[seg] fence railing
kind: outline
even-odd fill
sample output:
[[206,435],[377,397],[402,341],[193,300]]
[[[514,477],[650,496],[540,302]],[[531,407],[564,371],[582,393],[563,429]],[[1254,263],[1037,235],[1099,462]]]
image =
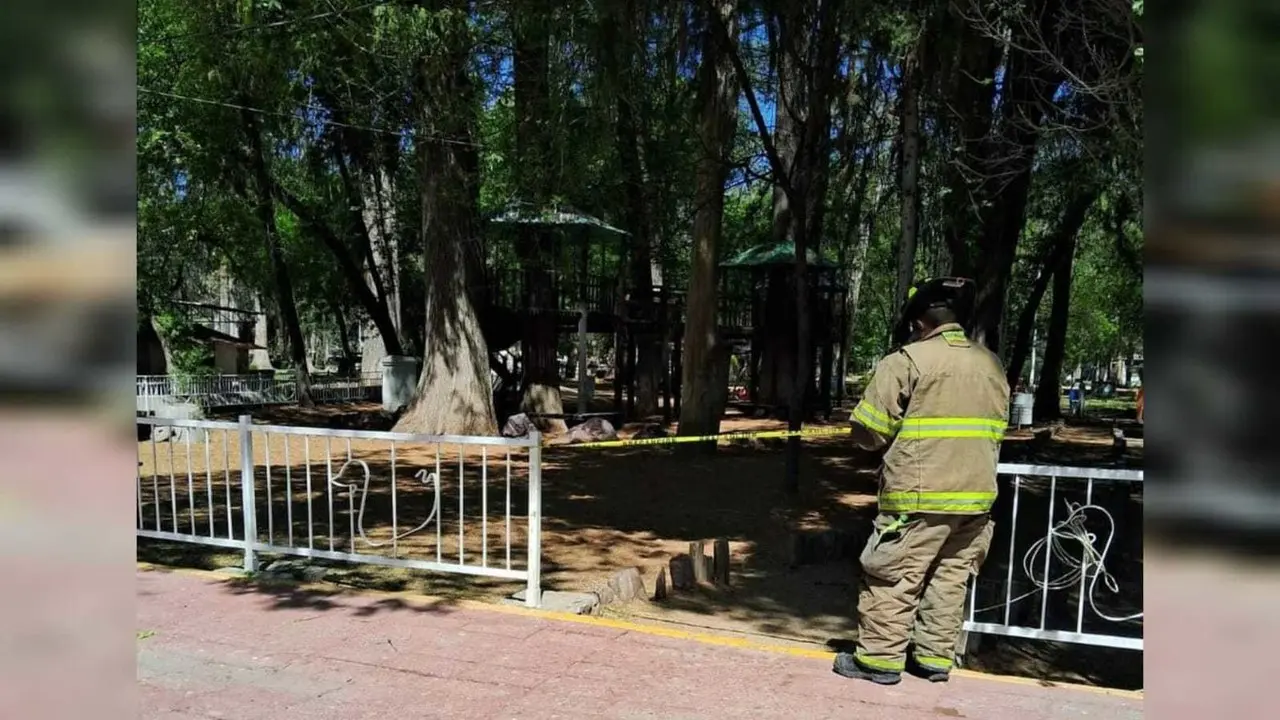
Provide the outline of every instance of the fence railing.
[[526,582],[526,604],[537,607],[541,597],[541,438],[536,432],[525,438],[414,435],[397,433],[256,425],[245,415],[238,422],[137,418],[151,432],[139,446],[137,536],[242,550],[246,570],[255,570],[260,553],[479,576]]
[[1000,464],[1000,498],[992,512],[996,526],[992,545],[980,574],[971,585],[964,629],[972,632],[1137,650],[1142,650],[1142,470],[1131,470]]
[[[256,570],[259,552],[523,581],[527,584],[526,604],[540,602],[542,482],[540,435],[518,438],[449,436],[257,425],[243,415],[239,422],[138,418],[147,439],[140,443],[137,483],[137,536],[229,548],[243,552],[245,569]],[[970,588],[964,628],[968,632],[1142,650],[1142,471],[1000,464],[1001,494],[993,513],[997,528],[986,562]]]
[[375,399],[381,391],[382,376],[381,372],[364,372],[353,376],[313,376],[310,390],[313,401],[320,403],[331,402],[346,402]]
[[[166,405],[189,403],[204,409],[240,406],[256,406],[297,402],[297,384],[292,378],[263,374],[243,374],[238,375],[183,376],[165,375],[137,375],[136,380],[137,410],[145,412],[155,412]],[[311,396],[315,402],[349,402],[376,398],[381,386],[381,374],[377,372],[366,372],[356,376],[312,376]]]

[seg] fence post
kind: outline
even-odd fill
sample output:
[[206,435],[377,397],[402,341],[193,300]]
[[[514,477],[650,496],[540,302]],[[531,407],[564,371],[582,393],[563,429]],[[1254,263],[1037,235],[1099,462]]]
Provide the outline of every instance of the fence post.
[[254,547],[257,540],[252,426],[251,415],[239,415],[239,434],[241,453],[241,474],[242,526],[244,538],[244,556],[243,567],[246,572],[257,572],[257,561]]
[[528,502],[528,545],[526,605],[532,608],[541,606],[541,514],[542,494],[541,432],[534,430],[530,432]]

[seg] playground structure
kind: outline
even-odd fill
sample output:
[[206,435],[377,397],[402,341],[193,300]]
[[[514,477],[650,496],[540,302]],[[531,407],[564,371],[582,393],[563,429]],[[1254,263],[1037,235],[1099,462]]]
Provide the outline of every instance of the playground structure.
[[[721,264],[720,304],[717,315],[720,330],[727,342],[747,344],[745,399],[737,403],[742,409],[781,417],[785,415],[792,381],[798,367],[794,278],[795,250],[791,243],[772,243],[752,247]],[[806,412],[826,414],[843,399],[843,382],[833,383],[838,349],[846,345],[848,324],[844,316],[846,290],[838,281],[838,266],[809,249],[806,259],[810,324],[808,350],[805,366],[813,369],[806,395]]]
[[[490,365],[500,379],[495,392],[500,415],[513,408],[518,390],[530,377],[525,366],[532,358],[545,383],[548,370],[558,375],[556,352],[562,337],[574,335],[579,407],[565,415],[576,418],[590,411],[588,337],[594,335],[610,336],[613,352],[612,414],[621,419],[637,418],[637,368],[641,347],[656,347],[660,355],[656,391],[664,421],[679,415],[686,291],[656,278],[647,285],[632,282],[625,238],[628,233],[591,216],[563,208],[540,209],[516,202],[492,218],[485,242],[485,275],[478,293],[480,320],[491,354]],[[747,381],[735,403],[747,411],[774,415],[785,413],[791,380],[799,364],[795,333],[794,248],[787,243],[756,245],[721,264],[717,324],[725,344],[744,349]],[[826,413],[841,400],[842,383],[832,383],[837,348],[845,344],[844,287],[839,283],[836,266],[810,250],[808,268],[810,323],[808,367],[815,369],[807,396],[807,412]],[[518,343],[522,348],[518,361],[498,359]]]

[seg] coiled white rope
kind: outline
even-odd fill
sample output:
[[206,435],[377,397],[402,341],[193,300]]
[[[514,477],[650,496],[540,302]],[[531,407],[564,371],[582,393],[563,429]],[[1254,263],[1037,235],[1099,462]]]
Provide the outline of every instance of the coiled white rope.
[[[1090,607],[1099,617],[1112,622],[1127,622],[1144,617],[1142,612],[1124,616],[1111,616],[1099,610],[1094,599],[1099,578],[1113,595],[1119,593],[1119,584],[1106,568],[1106,557],[1111,548],[1115,532],[1115,522],[1111,513],[1104,508],[1093,504],[1080,504],[1067,501],[1068,516],[1052,527],[1047,535],[1033,544],[1023,556],[1023,573],[1036,586],[1033,590],[993,606],[974,610],[974,614],[1004,607],[1045,591],[1064,590],[1080,584],[1082,578],[1087,581],[1086,596]],[[1087,529],[1086,516],[1087,511],[1096,511],[1106,519],[1108,527],[1101,550],[1097,548],[1098,536]],[[1065,569],[1058,577],[1037,578],[1036,572],[1045,572],[1044,552],[1050,552]]]
[[[440,516],[440,483],[438,475],[422,469],[413,476],[427,486],[434,487],[435,495],[432,509],[427,518],[419,525],[402,533],[394,534],[388,541],[376,542],[369,538],[364,526],[364,517],[371,481],[371,473],[368,464],[364,460],[352,459],[347,461],[329,481],[334,488],[344,488],[353,496],[360,489],[359,509],[355,521],[356,530],[361,540],[371,547],[382,547],[421,531]],[[363,485],[339,482],[349,467],[358,466],[364,471]]]

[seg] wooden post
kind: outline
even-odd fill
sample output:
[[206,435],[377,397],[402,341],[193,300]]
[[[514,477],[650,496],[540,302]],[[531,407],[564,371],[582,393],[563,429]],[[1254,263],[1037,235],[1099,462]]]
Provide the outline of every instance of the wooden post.
[[730,583],[730,551],[727,539],[721,538],[715,540],[714,545],[714,579],[716,584],[727,587]]
[[628,327],[626,347],[626,359],[627,403],[627,418],[634,418],[636,410],[636,359],[637,347],[635,341],[635,325],[633,324]]
[[663,417],[665,422],[671,422],[671,393],[672,387],[669,360],[669,337],[668,323],[669,315],[667,286],[664,284],[659,287],[660,302],[657,333],[660,345],[662,376],[663,410]]
[[615,316],[615,328],[614,377],[613,383],[614,409],[620,426],[624,419],[623,412],[623,393],[624,371],[623,353],[624,335],[622,320]]
[[710,577],[708,576],[706,559],[704,555],[704,541],[696,541],[689,544],[689,555],[693,568],[695,582],[700,584],[710,582]]
[[821,365],[819,376],[820,388],[819,397],[823,412],[829,415],[832,407],[831,398],[831,391],[833,346],[829,330],[824,331],[819,354]]
[[672,364],[674,407],[674,415],[678,420],[681,409],[681,400],[683,377],[682,352],[683,326],[680,333],[676,334],[675,338],[672,344],[674,355]]
[[755,288],[759,275],[754,275],[750,297],[751,317],[751,326],[748,330],[750,341],[748,358],[749,362],[749,378],[748,399],[750,403],[754,405],[759,403],[760,376],[760,350],[762,342],[762,337],[760,329],[763,322],[759,295]]
[[577,344],[578,358],[577,368],[578,376],[578,412],[583,415],[589,411],[588,402],[587,338],[588,308],[584,289],[583,296],[579,301],[579,315]]
[[688,590],[693,588],[695,584],[693,566],[689,555],[677,555],[669,560],[671,590]]
[[838,334],[839,342],[839,361],[833,371],[838,377],[835,393],[835,406],[843,406],[847,380],[844,372],[848,367],[847,354],[850,350],[848,339],[849,318],[846,317],[847,303],[847,290],[837,295],[839,326]]

